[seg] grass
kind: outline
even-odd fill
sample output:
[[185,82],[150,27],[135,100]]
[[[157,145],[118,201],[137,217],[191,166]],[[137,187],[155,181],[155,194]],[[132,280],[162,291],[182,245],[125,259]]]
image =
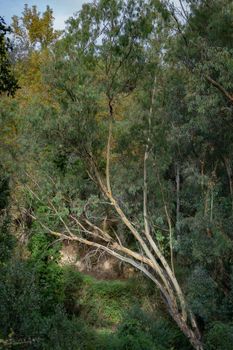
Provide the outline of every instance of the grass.
[[97,325],[102,328],[114,329],[122,320],[126,310],[131,309],[135,304],[141,307],[151,305],[148,301],[151,291],[151,286],[144,282],[143,285],[139,279],[119,280],[97,280],[94,278],[83,274],[82,286],[79,290],[77,297],[81,311],[81,316],[91,325]]

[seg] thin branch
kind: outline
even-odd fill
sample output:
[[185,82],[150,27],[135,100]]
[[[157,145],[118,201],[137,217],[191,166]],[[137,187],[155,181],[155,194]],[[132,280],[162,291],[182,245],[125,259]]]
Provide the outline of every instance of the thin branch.
[[81,231],[87,234],[96,238],[98,238],[105,241],[105,242],[109,242],[111,240],[109,239],[108,239],[97,233],[89,230],[83,225],[81,223],[77,218],[71,215],[70,216],[81,229]]
[[110,113],[109,122],[109,130],[107,146],[106,164],[106,179],[107,189],[110,194],[111,194],[110,174],[110,154],[111,148],[112,130],[113,116],[113,112],[111,102],[109,102]]
[[173,273],[174,275],[175,273],[174,269],[174,265],[173,248],[173,240],[172,229],[171,220],[167,209],[167,205],[165,203],[164,207],[167,220],[169,229],[169,238],[170,250],[171,266]]

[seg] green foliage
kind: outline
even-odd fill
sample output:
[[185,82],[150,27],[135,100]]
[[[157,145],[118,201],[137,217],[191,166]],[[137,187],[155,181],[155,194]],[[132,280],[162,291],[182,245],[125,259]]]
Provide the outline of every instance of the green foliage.
[[1,170],[0,177],[0,210],[5,209],[8,207],[9,201],[10,190],[9,186],[9,182],[10,180],[8,175],[4,174],[4,170],[5,170],[1,164],[0,167],[0,172]]
[[0,93],[1,95],[4,91],[8,96],[10,95],[14,96],[15,92],[19,88],[16,77],[13,73],[12,68],[13,68],[11,63],[10,60],[9,54],[12,48],[12,47],[8,34],[11,33],[11,27],[7,26],[3,18],[0,15]]
[[1,336],[7,338],[10,333],[13,332],[14,338],[17,339],[26,337],[27,338],[38,336],[41,330],[40,313],[40,307],[41,299],[36,286],[35,276],[31,270],[27,268],[25,263],[18,261],[14,261],[1,268],[0,281],[1,288],[0,289],[0,312],[1,316],[0,327]]
[[[60,276],[54,274],[54,271],[49,265],[46,271],[44,266],[43,275],[41,270],[38,271],[38,265],[33,264],[32,261],[24,262],[18,260],[9,262],[1,268],[0,281],[0,337],[13,344],[19,344],[19,348],[24,349],[24,341],[28,345],[27,349],[67,349],[67,343],[70,349],[78,349],[80,334],[85,338],[85,326],[77,319],[71,318],[74,311],[74,304],[71,310],[67,303],[74,297],[74,290],[79,288],[80,276],[69,270],[63,272],[60,267]],[[45,294],[45,283],[42,278],[43,276],[46,280],[48,290]],[[58,287],[63,291],[57,291]],[[69,312],[70,316],[66,313]]]
[[[110,173],[113,195],[132,222],[143,232],[143,162],[145,147],[149,142],[149,158],[147,162],[148,214],[152,234],[165,257],[170,261],[170,243],[173,247],[176,273],[187,296],[188,303],[198,320],[207,349],[230,349],[232,328],[233,284],[232,266],[233,238],[233,172],[232,93],[233,89],[232,22],[233,9],[231,0],[190,0],[183,3],[188,5],[183,17],[170,7],[159,1],[125,0],[101,0],[84,5],[80,12],[68,20],[66,30],[61,38],[53,28],[53,14],[49,6],[42,15],[35,7],[25,7],[22,17],[13,19],[13,33],[17,48],[15,58],[22,87],[13,102],[2,95],[0,113],[1,144],[0,205],[1,214],[0,235],[0,335],[6,339],[36,338],[40,339],[28,347],[42,349],[78,349],[153,350],[189,349],[178,330],[160,316],[155,319],[138,308],[125,315],[124,311],[138,304],[145,309],[148,302],[152,305],[157,296],[154,287],[141,280],[131,281],[99,281],[59,265],[61,243],[49,234],[53,231],[67,233],[66,223],[76,235],[81,233],[71,216],[76,216],[85,222],[84,207],[87,215],[95,225],[106,225],[109,234],[137,252],[138,247],[126,228],[100,193],[93,171],[93,160],[104,182],[106,163],[106,145],[109,119],[113,125],[110,162]],[[0,90],[13,96],[18,86],[13,74],[9,56],[11,45],[7,37],[10,30],[0,17]],[[15,207],[38,218],[28,227],[26,216],[21,218],[24,235],[28,240],[26,261],[12,262],[10,257],[16,244],[10,234],[15,224],[13,211]]]
[[2,219],[1,217],[0,230],[0,265],[9,260],[12,254],[13,248],[15,247],[16,241],[15,237],[9,232],[10,220],[10,218],[8,217],[3,217]]
[[131,311],[126,314],[122,322],[119,326],[116,335],[118,337],[119,341],[118,349],[124,350],[129,349],[142,350],[140,349],[147,350],[151,349],[156,350],[162,350],[183,349],[187,350],[189,347],[188,345],[182,337],[178,329],[172,327],[170,323],[166,320],[158,317],[155,320],[152,316],[145,314],[139,307],[134,307]]
[[232,349],[233,337],[233,327],[232,323],[226,324],[220,322],[216,322],[211,325],[211,326],[206,336],[206,348],[209,350],[230,350]]
[[45,320],[45,324],[48,331],[48,333],[44,334],[44,338],[39,348],[45,350],[55,349],[56,350],[63,350],[67,349],[76,350],[83,349],[79,346],[80,342],[80,333],[85,334],[85,331],[83,331],[83,325],[79,323],[76,319],[69,319],[66,314],[61,308],[57,308],[54,313],[49,319]]
[[13,32],[16,39],[20,44],[24,43],[24,49],[37,49],[39,44],[42,49],[48,47],[53,41],[59,37],[60,33],[59,31],[54,31],[53,26],[53,22],[54,18],[52,9],[48,6],[42,14],[42,16],[35,5],[30,8],[26,3],[21,17],[13,16],[12,21],[13,19],[12,28]]
[[77,282],[77,289],[80,281],[78,275],[72,274],[72,270],[64,270],[58,265],[59,257],[60,257],[59,250],[60,245],[54,244],[52,239],[47,235],[41,232],[40,233],[34,234],[30,241],[29,247],[31,252],[30,264],[34,270],[38,280],[38,285],[43,302],[42,308],[45,315],[49,315],[54,312],[54,308],[59,304],[64,304],[72,314],[71,306],[75,308],[74,294],[75,288],[74,284]]
[[62,291],[62,302],[64,306],[64,308],[68,315],[75,316],[80,316],[80,314],[81,310],[79,297],[80,291],[83,287],[83,280],[84,278],[81,273],[80,273],[75,269],[71,267],[63,267],[62,270],[62,282],[60,288]]
[[89,324],[93,325],[97,322],[100,327],[109,327],[118,323],[121,321],[125,310],[130,308],[140,300],[141,305],[145,300],[146,296],[149,291],[147,286],[139,286],[139,282],[135,280],[125,281],[99,281],[89,277],[86,277],[83,281],[82,287],[78,295],[79,302],[80,304],[81,314]]
[[9,182],[10,181],[9,176],[6,175],[5,170],[1,165],[0,168],[0,212],[1,210],[0,217],[0,266],[10,259],[12,252],[16,242],[15,238],[10,232],[11,219],[8,211],[10,191]]
[[215,282],[208,274],[204,269],[200,268],[196,268],[193,273],[190,277],[188,284],[189,291],[188,298],[192,308],[193,312],[194,312],[201,317],[206,321],[210,321],[210,320],[215,318],[216,313],[219,306],[218,294]]

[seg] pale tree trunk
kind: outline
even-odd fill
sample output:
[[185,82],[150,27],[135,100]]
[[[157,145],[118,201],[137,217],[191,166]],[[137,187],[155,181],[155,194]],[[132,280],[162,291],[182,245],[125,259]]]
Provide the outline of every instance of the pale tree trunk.
[[231,165],[231,163],[225,156],[224,158],[224,163],[226,170],[228,178],[229,185],[229,189],[231,197],[231,201],[232,211],[233,213],[233,173]]
[[176,227],[178,241],[180,238],[180,166],[179,161],[176,166]]

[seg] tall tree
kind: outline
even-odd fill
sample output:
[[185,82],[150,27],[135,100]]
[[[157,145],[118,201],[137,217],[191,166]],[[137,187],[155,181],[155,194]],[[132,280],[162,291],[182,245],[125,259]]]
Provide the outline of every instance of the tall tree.
[[12,28],[14,35],[16,41],[18,45],[22,55],[33,49],[46,48],[58,38],[61,32],[54,30],[53,25],[53,21],[54,19],[52,10],[48,5],[45,11],[41,14],[38,10],[36,6],[32,6],[31,8],[27,5],[25,5],[24,10],[21,17],[17,16],[12,16]]
[[[88,201],[84,205],[83,212],[78,216],[72,214],[64,218],[51,201],[51,208],[55,211],[64,227],[63,233],[58,233],[42,222],[43,226],[52,234],[62,239],[77,241],[96,248],[101,249],[119,259],[132,265],[152,280],[159,289],[171,315],[177,324],[190,341],[194,348],[198,350],[202,350],[201,336],[194,316],[186,301],[180,285],[175,275],[174,270],[161,250],[151,227],[148,209],[148,159],[151,147],[150,128],[146,128],[144,141],[138,154],[142,168],[139,173],[142,193],[141,206],[143,213],[139,222],[127,213],[114,191],[114,185],[111,180],[112,175],[111,164],[113,158],[111,151],[116,140],[113,130],[117,122],[121,100],[126,98],[137,88],[137,83],[143,76],[146,65],[145,52],[148,48],[151,32],[160,26],[161,14],[168,16],[165,10],[158,2],[128,1],[99,1],[98,3],[85,5],[77,19],[71,19],[68,35],[64,42],[65,52],[61,55],[58,47],[57,62],[52,69],[58,67],[60,76],[54,73],[52,82],[55,94],[61,106],[58,115],[62,112],[63,119],[66,114],[72,125],[78,119],[80,132],[85,132],[88,122],[96,124],[98,137],[107,135],[107,144],[104,151],[103,140],[101,148],[93,148],[96,144],[92,139],[97,133],[90,125],[91,132],[83,138],[76,137],[76,146],[79,154],[86,164],[90,176],[98,185],[100,191],[110,207],[129,235],[131,244],[123,243],[119,237],[112,228],[108,230],[98,225],[99,218],[97,222],[90,220],[87,213]],[[146,112],[149,125],[153,116],[153,109],[156,87],[156,79],[152,79],[150,87],[150,97]],[[91,105],[85,105],[88,96],[93,88],[102,97],[102,101],[97,100]],[[104,163],[100,163],[100,151],[105,153],[106,157]],[[69,143],[67,136],[74,133],[69,124],[69,130],[64,140]],[[63,79],[62,70],[66,74],[68,79]],[[100,121],[96,122],[97,114]],[[78,229],[78,235],[73,232]]]

